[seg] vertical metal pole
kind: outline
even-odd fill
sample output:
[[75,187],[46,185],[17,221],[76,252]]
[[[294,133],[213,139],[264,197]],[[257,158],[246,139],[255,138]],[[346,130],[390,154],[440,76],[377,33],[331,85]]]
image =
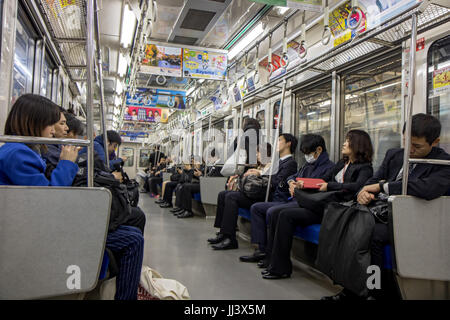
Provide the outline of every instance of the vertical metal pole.
[[88,182],[87,180],[88,187],[93,187],[94,159],[93,136],[93,82],[94,78],[93,74],[94,72],[93,67],[94,69],[94,0],[87,0],[87,37],[86,47],[87,84],[86,111],[87,115],[87,133],[90,144],[87,149],[88,163],[87,165],[88,169]]
[[239,156],[240,152],[241,140],[241,129],[243,130],[242,125],[243,127],[243,118],[244,104],[244,100],[242,97],[241,104],[241,108],[239,118],[238,134],[237,147],[234,153],[235,155],[235,173],[237,173],[238,161]]
[[407,189],[409,170],[409,160],[411,144],[411,127],[413,107],[413,98],[415,90],[415,58],[416,48],[417,26],[417,13],[412,14],[412,21],[410,51],[410,55],[409,59],[410,63],[409,68],[408,101],[405,112],[406,125],[405,136],[404,156],[403,163],[402,191],[402,195],[407,195]]
[[110,168],[108,150],[107,133],[105,121],[105,104],[104,97],[103,82],[102,67],[102,63],[100,43],[99,25],[98,14],[97,1],[95,1],[95,23],[96,35],[97,57],[97,62],[99,79],[100,99],[100,109],[101,131],[103,135],[103,139],[105,155],[106,163],[108,168]]
[[271,162],[269,179],[267,188],[266,193],[265,202],[268,202],[270,188],[273,171],[274,164],[276,152],[277,152],[278,142],[279,130],[281,123],[284,104],[286,87],[287,83],[286,79],[283,80],[282,95],[279,110],[278,120],[278,124],[276,129],[276,133],[274,137],[272,155]]
[[[209,118],[208,135],[208,142],[210,142],[211,134],[211,125],[212,113],[211,113]],[[205,178],[206,177],[208,161],[209,159],[208,155],[207,155],[205,163],[204,174]]]

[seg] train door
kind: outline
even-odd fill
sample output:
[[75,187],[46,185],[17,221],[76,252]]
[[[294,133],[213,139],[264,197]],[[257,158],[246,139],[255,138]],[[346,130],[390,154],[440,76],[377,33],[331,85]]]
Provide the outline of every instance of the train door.
[[437,117],[440,121],[442,126],[439,146],[449,152],[450,152],[450,34],[436,41],[429,47],[427,58],[427,113]]
[[119,157],[127,157],[127,159],[124,164],[123,169],[124,167],[124,170],[130,178],[134,178],[136,175],[136,158],[135,160],[136,154],[136,147],[131,144],[124,144],[124,145],[120,147]]
[[350,130],[355,129],[360,129],[368,132],[371,138],[374,150],[374,157],[373,162],[374,170],[378,169],[388,149],[401,146],[401,132],[402,128],[401,121],[402,114],[401,110],[402,102],[401,86],[402,80],[402,55],[400,49],[384,56],[379,60],[369,62],[352,68],[342,75],[343,83],[341,86],[344,91],[342,97],[344,101],[344,138],[346,133]]
[[149,167],[150,158],[151,150],[148,148],[139,148],[138,150],[138,154],[137,171],[143,171],[147,168]]
[[[296,130],[295,135],[301,139],[304,134],[318,134],[324,138],[327,150],[330,150],[331,132],[331,80],[329,78],[313,86],[307,87],[296,92],[296,103],[297,109]],[[297,158],[300,166],[305,163],[304,155],[301,153],[300,148],[297,148]]]

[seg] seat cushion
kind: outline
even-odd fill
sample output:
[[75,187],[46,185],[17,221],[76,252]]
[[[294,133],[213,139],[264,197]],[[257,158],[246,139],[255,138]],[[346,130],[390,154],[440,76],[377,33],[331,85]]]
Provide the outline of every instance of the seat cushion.
[[298,227],[295,229],[294,236],[296,236],[306,241],[318,244],[319,240],[320,224],[315,224],[305,227]]
[[250,210],[242,208],[239,208],[238,215],[248,220],[251,220],[251,217]]
[[194,194],[193,195],[193,199],[199,202],[201,202],[201,195],[200,193],[196,193]]

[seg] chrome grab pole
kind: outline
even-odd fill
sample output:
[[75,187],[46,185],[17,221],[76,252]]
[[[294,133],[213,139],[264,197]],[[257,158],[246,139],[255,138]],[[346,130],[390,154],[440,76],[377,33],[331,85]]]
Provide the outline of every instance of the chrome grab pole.
[[86,99],[87,127],[88,139],[91,143],[87,149],[88,171],[88,182],[87,180],[88,187],[93,187],[94,161],[93,134],[93,82],[94,78],[93,74],[94,62],[94,0],[87,0],[87,18],[86,16],[87,23],[86,62],[87,70],[87,95]]
[[[212,111],[209,118],[208,135],[208,141],[210,144],[211,134],[211,125],[212,115]],[[204,171],[204,175],[206,178],[207,170],[207,166],[209,158],[207,153],[206,158]]]
[[270,168],[270,172],[268,184],[266,192],[265,202],[268,202],[269,195],[271,182],[273,171],[275,156],[277,152],[278,142],[279,131],[281,124],[282,115],[283,111],[285,96],[287,81],[285,78],[283,81],[283,83],[281,101],[280,103],[278,119],[278,124],[275,132],[272,151],[271,163]]
[[417,13],[412,14],[411,31],[410,53],[409,58],[409,73],[408,96],[408,102],[405,109],[406,128],[405,133],[404,160],[403,158],[402,196],[407,194],[407,189],[409,170],[409,158],[411,146],[411,126],[412,120],[413,102],[413,98],[415,90],[415,57],[416,49],[417,27]]
[[237,173],[238,164],[238,160],[240,152],[241,142],[241,128],[243,132],[243,122],[244,102],[244,98],[242,98],[241,101],[241,107],[238,124],[238,135],[237,146],[235,152],[234,151],[235,157],[235,173]]
[[67,145],[86,146],[90,146],[90,141],[81,139],[70,139],[48,138],[38,137],[24,136],[0,135],[0,142],[24,143],[29,144],[58,144]]
[[409,161],[411,163],[417,163],[415,164],[421,163],[425,164],[442,165],[450,165],[450,160],[431,159],[414,159],[410,158]]
[[100,104],[101,130],[103,134],[103,139],[105,155],[106,163],[108,168],[110,168],[109,160],[108,147],[107,133],[105,121],[105,105],[103,85],[102,65],[101,50],[100,42],[99,25],[97,2],[95,0],[95,28],[96,32],[95,37],[96,35],[97,59],[98,72],[99,78],[100,100]]

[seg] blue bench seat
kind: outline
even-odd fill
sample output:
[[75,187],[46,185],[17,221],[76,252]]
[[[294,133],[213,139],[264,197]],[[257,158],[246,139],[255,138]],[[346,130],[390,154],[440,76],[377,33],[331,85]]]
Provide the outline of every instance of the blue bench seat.
[[[319,236],[321,224],[315,224],[314,225],[310,225],[306,227],[297,227],[293,235],[305,241],[313,243],[317,245],[319,244]],[[384,248],[383,263],[385,269],[392,269],[391,246],[387,244]],[[238,215],[250,221],[251,217],[250,211],[247,209],[239,208]]]
[[200,193],[196,193],[194,194],[193,195],[193,199],[199,202],[201,202],[201,195]]

